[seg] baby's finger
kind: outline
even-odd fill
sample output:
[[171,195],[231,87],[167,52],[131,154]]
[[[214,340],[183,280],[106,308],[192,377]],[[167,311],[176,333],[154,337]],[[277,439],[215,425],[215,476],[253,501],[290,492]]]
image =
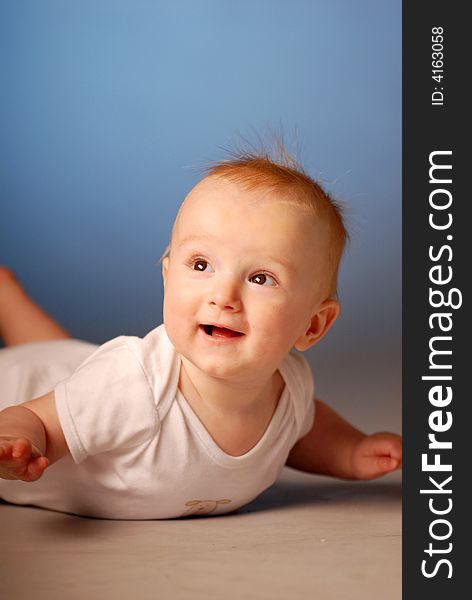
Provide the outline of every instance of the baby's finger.
[[360,479],[368,480],[380,477],[400,467],[401,463],[399,460],[388,456],[377,456],[375,457],[364,458],[358,466],[357,474]]
[[367,437],[364,441],[364,452],[366,456],[389,456],[401,460],[402,456],[402,445],[400,436],[388,433],[378,433]]
[[11,442],[12,441],[7,441],[3,440],[5,441],[0,441],[0,460],[6,460],[8,461],[12,459],[12,450],[13,446]]
[[31,461],[28,465],[27,469],[22,478],[23,481],[35,481],[40,478],[49,464],[49,460],[43,456],[35,459]]
[[7,446],[1,443],[0,444],[0,460],[4,459],[7,456],[8,450]]
[[396,469],[400,466],[400,462],[397,458],[389,457],[377,457],[377,461],[376,459],[378,469],[383,473],[387,473]]
[[31,445],[29,441],[25,438],[19,438],[15,440],[12,446],[12,452],[11,454],[13,459],[23,459],[27,457],[31,454]]

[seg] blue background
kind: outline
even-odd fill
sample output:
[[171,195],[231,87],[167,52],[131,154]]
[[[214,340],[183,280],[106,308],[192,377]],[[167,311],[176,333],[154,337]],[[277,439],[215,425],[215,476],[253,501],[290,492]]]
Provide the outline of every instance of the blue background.
[[221,147],[233,147],[242,136],[254,140],[254,131],[284,130],[290,151],[295,149],[309,172],[349,206],[348,221],[352,239],[341,274],[342,317],[324,341],[307,354],[317,377],[319,394],[360,426],[400,429],[401,213],[401,5],[400,1],[348,0],[248,0],[78,1],[25,1],[0,3],[0,64],[2,75],[0,115],[0,179],[1,185],[0,262],[13,268],[32,296],[76,336],[99,343],[122,333],[142,335],[161,322],[162,290],[158,260],[165,247],[177,207],[209,161],[225,157]]

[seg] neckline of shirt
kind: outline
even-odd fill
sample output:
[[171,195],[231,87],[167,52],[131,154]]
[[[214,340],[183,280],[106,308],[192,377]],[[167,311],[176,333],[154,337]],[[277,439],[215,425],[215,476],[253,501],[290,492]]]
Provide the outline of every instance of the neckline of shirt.
[[234,456],[227,453],[217,444],[196,413],[186,399],[180,390],[176,387],[175,397],[179,405],[185,414],[194,432],[197,434],[211,458],[222,466],[235,468],[239,467],[246,466],[256,458],[264,449],[273,432],[279,425],[282,418],[286,411],[289,392],[287,380],[284,376],[283,369],[278,368],[284,380],[285,384],[274,412],[271,419],[264,432],[255,445],[245,453],[238,456]]

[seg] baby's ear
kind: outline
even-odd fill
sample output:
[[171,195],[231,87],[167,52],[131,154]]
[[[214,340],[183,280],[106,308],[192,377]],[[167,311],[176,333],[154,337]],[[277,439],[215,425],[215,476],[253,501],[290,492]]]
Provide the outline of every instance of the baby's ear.
[[301,351],[304,351],[319,341],[326,333],[335,321],[339,314],[340,310],[340,305],[335,299],[328,299],[321,303],[316,312],[312,317],[305,332],[295,343],[295,348]]
[[169,258],[167,255],[166,257],[162,259],[162,274],[164,286],[165,287],[167,276],[169,262]]

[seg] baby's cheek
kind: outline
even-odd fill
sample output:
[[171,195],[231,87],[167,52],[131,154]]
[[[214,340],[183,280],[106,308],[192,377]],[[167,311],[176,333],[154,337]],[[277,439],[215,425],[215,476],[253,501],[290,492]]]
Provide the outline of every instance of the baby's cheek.
[[263,327],[265,335],[272,343],[280,344],[285,347],[290,345],[290,340],[294,337],[296,328],[295,326],[297,319],[296,315],[281,302],[279,303],[274,302],[265,306],[260,317],[260,323]]
[[182,313],[185,313],[184,308],[181,297],[177,294],[174,293],[172,289],[168,289],[164,297],[163,311],[164,317],[164,322],[168,330],[172,329],[176,326],[176,322],[181,318]]
[[172,313],[177,314],[186,310],[189,303],[189,296],[188,291],[186,294],[186,287],[180,285],[175,281],[174,281],[166,287],[164,295],[164,305],[165,309],[169,314]]

